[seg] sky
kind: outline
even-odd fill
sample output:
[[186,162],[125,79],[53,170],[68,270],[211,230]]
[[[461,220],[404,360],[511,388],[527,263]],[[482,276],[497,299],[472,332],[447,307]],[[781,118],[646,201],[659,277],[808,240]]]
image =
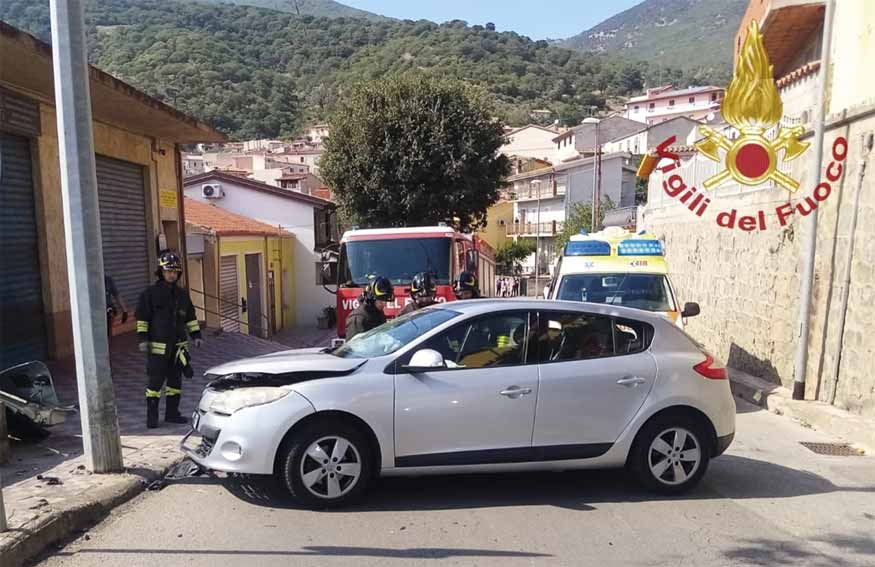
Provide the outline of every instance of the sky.
[[456,19],[467,21],[471,25],[494,22],[498,31],[514,31],[534,39],[560,39],[570,37],[590,28],[613,15],[639,3],[643,0],[548,0],[536,1],[502,0],[338,0],[344,4],[398,19],[428,19],[439,23]]

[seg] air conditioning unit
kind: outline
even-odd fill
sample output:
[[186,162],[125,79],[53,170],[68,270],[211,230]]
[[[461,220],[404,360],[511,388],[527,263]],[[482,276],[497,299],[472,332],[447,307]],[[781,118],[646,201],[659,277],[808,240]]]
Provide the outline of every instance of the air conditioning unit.
[[220,184],[204,184],[202,187],[202,196],[207,199],[219,199],[225,196],[224,190],[222,188]]

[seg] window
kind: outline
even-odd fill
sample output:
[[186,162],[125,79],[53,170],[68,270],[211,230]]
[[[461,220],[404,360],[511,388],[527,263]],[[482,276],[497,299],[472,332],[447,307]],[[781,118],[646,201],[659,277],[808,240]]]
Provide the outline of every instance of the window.
[[652,339],[653,328],[642,322],[599,315],[567,312],[542,312],[537,336],[538,360],[543,363],[584,360],[639,353],[647,349]]
[[578,301],[616,305],[659,312],[675,311],[674,302],[665,276],[660,274],[634,274],[616,273],[614,274],[571,274],[562,278],[557,296],[561,300]]
[[364,285],[370,282],[370,278],[379,275],[386,277],[395,285],[409,284],[414,274],[424,271],[433,272],[437,285],[446,285],[450,283],[451,240],[447,238],[400,238],[383,240],[351,241],[342,245],[339,269],[343,282],[347,284]]
[[675,101],[674,99],[670,99],[669,102],[669,106],[673,106],[675,105]]
[[461,314],[449,309],[431,309],[418,311],[403,317],[394,319],[374,329],[357,335],[331,354],[341,358],[369,358],[385,356],[393,353],[429,331]]
[[634,111],[637,112],[639,111],[640,107],[639,105],[635,105],[634,107]]
[[649,112],[653,112],[655,108],[655,103],[650,103],[648,108]]
[[473,369],[519,365],[526,361],[529,329],[529,314],[525,312],[505,312],[481,317],[459,324],[429,340],[423,347],[434,350],[442,354],[449,369]]
[[688,103],[693,104],[695,103],[695,97],[689,97]]
[[303,163],[305,162],[305,158],[303,157],[304,156],[300,157],[300,162]]
[[718,93],[712,93],[711,98],[712,101],[717,101],[718,97]]

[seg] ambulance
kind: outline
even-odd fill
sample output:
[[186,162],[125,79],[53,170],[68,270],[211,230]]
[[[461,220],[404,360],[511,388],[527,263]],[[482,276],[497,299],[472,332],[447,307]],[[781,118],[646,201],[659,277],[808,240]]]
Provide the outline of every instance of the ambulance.
[[551,299],[589,302],[623,306],[661,313],[683,329],[686,318],[698,315],[700,310],[697,303],[688,303],[681,308],[669,279],[663,244],[654,236],[644,232],[634,233],[618,227],[611,227],[590,235],[584,231],[570,238],[556,267],[549,295]]

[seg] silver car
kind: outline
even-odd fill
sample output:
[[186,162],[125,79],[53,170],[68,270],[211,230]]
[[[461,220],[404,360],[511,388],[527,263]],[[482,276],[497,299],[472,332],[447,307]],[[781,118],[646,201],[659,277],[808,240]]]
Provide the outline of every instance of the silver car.
[[682,331],[660,316],[637,310],[577,302],[482,299],[441,304],[398,318],[359,336],[334,351],[315,349],[295,350],[223,364],[208,371],[213,380],[205,389],[194,416],[194,429],[182,443],[184,451],[205,468],[228,472],[275,475],[303,505],[314,508],[340,506],[361,495],[375,476],[611,467],[627,467],[648,489],[677,494],[694,486],[704,476],[710,459],[723,453],[734,438],[735,406],[724,368]]

